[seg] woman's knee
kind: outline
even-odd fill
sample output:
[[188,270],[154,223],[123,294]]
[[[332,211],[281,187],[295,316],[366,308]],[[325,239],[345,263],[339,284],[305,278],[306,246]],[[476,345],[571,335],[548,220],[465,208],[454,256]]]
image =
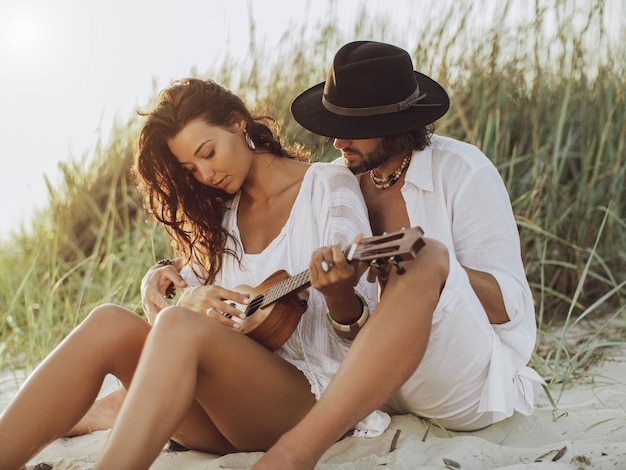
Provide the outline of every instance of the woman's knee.
[[[150,341],[166,347],[173,345],[179,349],[184,348],[187,352],[193,350],[199,353],[211,350],[219,350],[233,345],[233,340],[240,334],[204,315],[186,308],[177,306],[166,307],[161,311],[153,325],[149,335]],[[208,344],[212,347],[207,348]]]
[[102,304],[92,310],[80,326],[81,329],[89,331],[95,331],[100,338],[109,338],[118,340],[127,341],[137,338],[143,341],[150,329],[150,325],[136,313],[115,304]]
[[192,341],[195,335],[202,332],[202,336],[206,336],[207,332],[212,323],[208,318],[198,313],[182,307],[172,306],[164,309],[159,313],[152,328],[151,337],[164,336],[171,339],[182,337],[186,342]]
[[169,329],[179,327],[186,328],[191,327],[195,324],[199,314],[190,310],[189,309],[177,306],[171,306],[165,308],[159,312],[154,322],[153,329]]

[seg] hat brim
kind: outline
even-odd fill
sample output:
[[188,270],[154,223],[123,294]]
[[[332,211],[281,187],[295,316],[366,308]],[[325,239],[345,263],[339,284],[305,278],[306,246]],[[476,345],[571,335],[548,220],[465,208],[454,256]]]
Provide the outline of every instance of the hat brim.
[[345,139],[362,139],[384,137],[421,128],[435,121],[444,115],[449,108],[449,98],[443,87],[429,77],[414,70],[421,94],[427,95],[419,102],[420,106],[410,108],[403,111],[372,116],[345,116],[336,114],[327,110],[322,103],[322,98],[325,82],[320,83],[305,91],[295,98],[291,105],[291,113],[295,120],[305,128],[316,134],[324,136]]

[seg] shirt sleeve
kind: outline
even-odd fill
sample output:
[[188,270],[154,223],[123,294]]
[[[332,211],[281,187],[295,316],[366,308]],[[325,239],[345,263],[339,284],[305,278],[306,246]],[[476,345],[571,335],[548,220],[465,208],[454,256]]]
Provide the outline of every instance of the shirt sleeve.
[[500,175],[492,164],[477,168],[457,193],[453,202],[452,221],[455,249],[458,259],[463,266],[491,274],[499,284],[510,321],[503,326],[493,325],[497,328],[511,329],[525,322],[527,328],[534,329],[534,307],[531,292],[527,281],[521,256],[519,236],[508,193]]

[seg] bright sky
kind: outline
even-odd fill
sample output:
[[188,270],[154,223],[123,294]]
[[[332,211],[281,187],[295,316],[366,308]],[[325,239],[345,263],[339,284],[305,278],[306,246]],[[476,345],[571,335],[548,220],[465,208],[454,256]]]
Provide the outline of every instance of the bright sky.
[[[238,59],[245,56],[249,39],[249,13],[254,17],[257,43],[269,50],[288,29],[296,30],[306,22],[309,26],[326,17],[333,18],[339,27],[352,31],[361,6],[365,5],[367,12],[383,15],[405,27],[418,19],[427,21],[444,2],[418,0],[93,0],[0,0],[0,156],[4,176],[0,185],[0,237],[30,218],[34,207],[45,207],[47,196],[44,174],[57,186],[58,162],[93,154],[99,136],[107,142],[112,125],[116,118],[125,123],[138,106],[144,106],[155,90],[165,87],[173,80],[188,75],[194,67],[200,74],[221,63],[225,53]],[[489,17],[481,7],[479,21]],[[606,0],[618,4],[624,0]]]
[[[220,64],[226,52],[232,57],[243,57],[247,49],[249,37],[249,12],[253,13],[257,38],[264,47],[276,43],[287,28],[320,18],[339,8],[354,18],[363,0],[204,0],[106,0],[1,0],[0,5],[0,154],[4,175],[0,189],[0,235],[6,234],[22,221],[29,221],[34,207],[45,207],[47,193],[44,174],[57,186],[59,161],[80,160],[83,155],[92,155],[99,136],[106,140],[117,116],[123,123],[154,94],[154,84],[160,90],[175,79],[187,76],[195,66],[200,74],[210,69],[212,64]],[[368,12],[384,6],[385,1],[367,0]],[[398,1],[398,5],[405,5],[408,1]]]

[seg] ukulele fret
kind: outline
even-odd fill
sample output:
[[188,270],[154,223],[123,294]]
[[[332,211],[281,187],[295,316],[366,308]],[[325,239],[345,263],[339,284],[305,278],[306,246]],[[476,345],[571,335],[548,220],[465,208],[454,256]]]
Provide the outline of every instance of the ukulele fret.
[[266,292],[264,301],[261,308],[271,304],[277,300],[301,287],[303,287],[310,283],[309,271],[304,271],[296,275],[292,276],[272,287]]

